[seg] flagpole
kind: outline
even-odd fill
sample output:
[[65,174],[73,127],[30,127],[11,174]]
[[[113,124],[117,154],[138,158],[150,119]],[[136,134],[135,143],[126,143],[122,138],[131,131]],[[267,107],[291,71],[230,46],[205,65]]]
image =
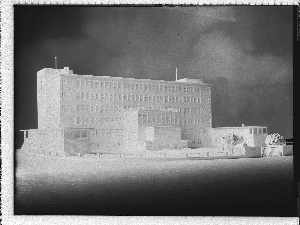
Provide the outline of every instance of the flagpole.
[[57,70],[57,57],[55,57],[55,67]]

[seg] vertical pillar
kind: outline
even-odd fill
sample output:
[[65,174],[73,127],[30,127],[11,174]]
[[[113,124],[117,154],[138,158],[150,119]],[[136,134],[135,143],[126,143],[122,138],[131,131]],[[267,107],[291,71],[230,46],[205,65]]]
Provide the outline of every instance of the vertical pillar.
[[150,113],[146,112],[146,122],[148,125],[149,121],[149,114]]

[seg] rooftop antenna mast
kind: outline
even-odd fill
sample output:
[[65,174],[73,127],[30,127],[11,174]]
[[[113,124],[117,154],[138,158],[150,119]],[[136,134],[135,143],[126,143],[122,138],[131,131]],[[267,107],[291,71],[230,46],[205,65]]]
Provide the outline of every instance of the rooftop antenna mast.
[[55,67],[57,70],[57,57],[55,57]]
[[176,70],[176,81],[178,80],[177,77],[178,79],[177,74],[177,67]]

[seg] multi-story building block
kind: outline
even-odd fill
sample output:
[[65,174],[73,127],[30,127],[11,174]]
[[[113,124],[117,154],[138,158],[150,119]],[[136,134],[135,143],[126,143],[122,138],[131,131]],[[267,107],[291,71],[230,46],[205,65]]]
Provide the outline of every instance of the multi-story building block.
[[90,152],[99,153],[117,153],[128,151],[140,151],[148,149],[173,148],[180,148],[187,147],[187,142],[196,144],[196,147],[209,146],[211,139],[208,132],[212,125],[211,112],[211,93],[210,86],[197,79],[184,79],[173,81],[169,81],[86,75],[76,75],[66,67],[62,69],[44,69],[38,72],[37,79],[38,121],[38,130],[27,131],[27,144],[34,142],[33,135],[40,133],[45,143],[49,143],[50,131],[56,133],[60,148],[55,153],[60,154],[64,152],[70,154]]

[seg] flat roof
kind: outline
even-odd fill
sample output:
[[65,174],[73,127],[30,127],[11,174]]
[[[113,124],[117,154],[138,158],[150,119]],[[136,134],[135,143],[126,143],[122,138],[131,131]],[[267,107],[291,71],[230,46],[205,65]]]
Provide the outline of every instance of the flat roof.
[[212,84],[209,84],[201,82],[182,82],[184,81],[179,82],[175,80],[174,81],[158,80],[145,79],[127,78],[119,77],[101,76],[87,75],[69,74],[62,74],[62,75],[78,77],[91,77],[101,79],[101,78],[106,79],[122,80],[125,81],[136,81],[155,82],[165,82],[175,84],[186,84],[190,85],[192,84],[197,85],[201,85],[212,86]]
[[[203,82],[201,79],[189,78],[184,78],[177,80],[172,81],[160,80],[143,79],[129,78],[118,77],[102,76],[86,75],[82,75],[74,74],[72,69],[70,71],[68,67],[65,67],[62,69],[45,68],[39,71],[46,70],[53,70],[58,72],[62,72],[64,71],[67,73],[61,73],[59,74],[71,77],[80,77],[78,76],[84,77],[91,78],[96,78],[100,79],[102,78],[107,79],[111,79],[129,81],[145,81],[163,82],[175,84],[186,84],[190,85],[192,84],[199,85],[203,85],[210,86],[213,84],[208,84]],[[68,72],[73,72],[71,73]]]
[[214,129],[239,129],[254,128],[268,128],[265,126],[246,126],[242,127],[221,127],[211,128]]

